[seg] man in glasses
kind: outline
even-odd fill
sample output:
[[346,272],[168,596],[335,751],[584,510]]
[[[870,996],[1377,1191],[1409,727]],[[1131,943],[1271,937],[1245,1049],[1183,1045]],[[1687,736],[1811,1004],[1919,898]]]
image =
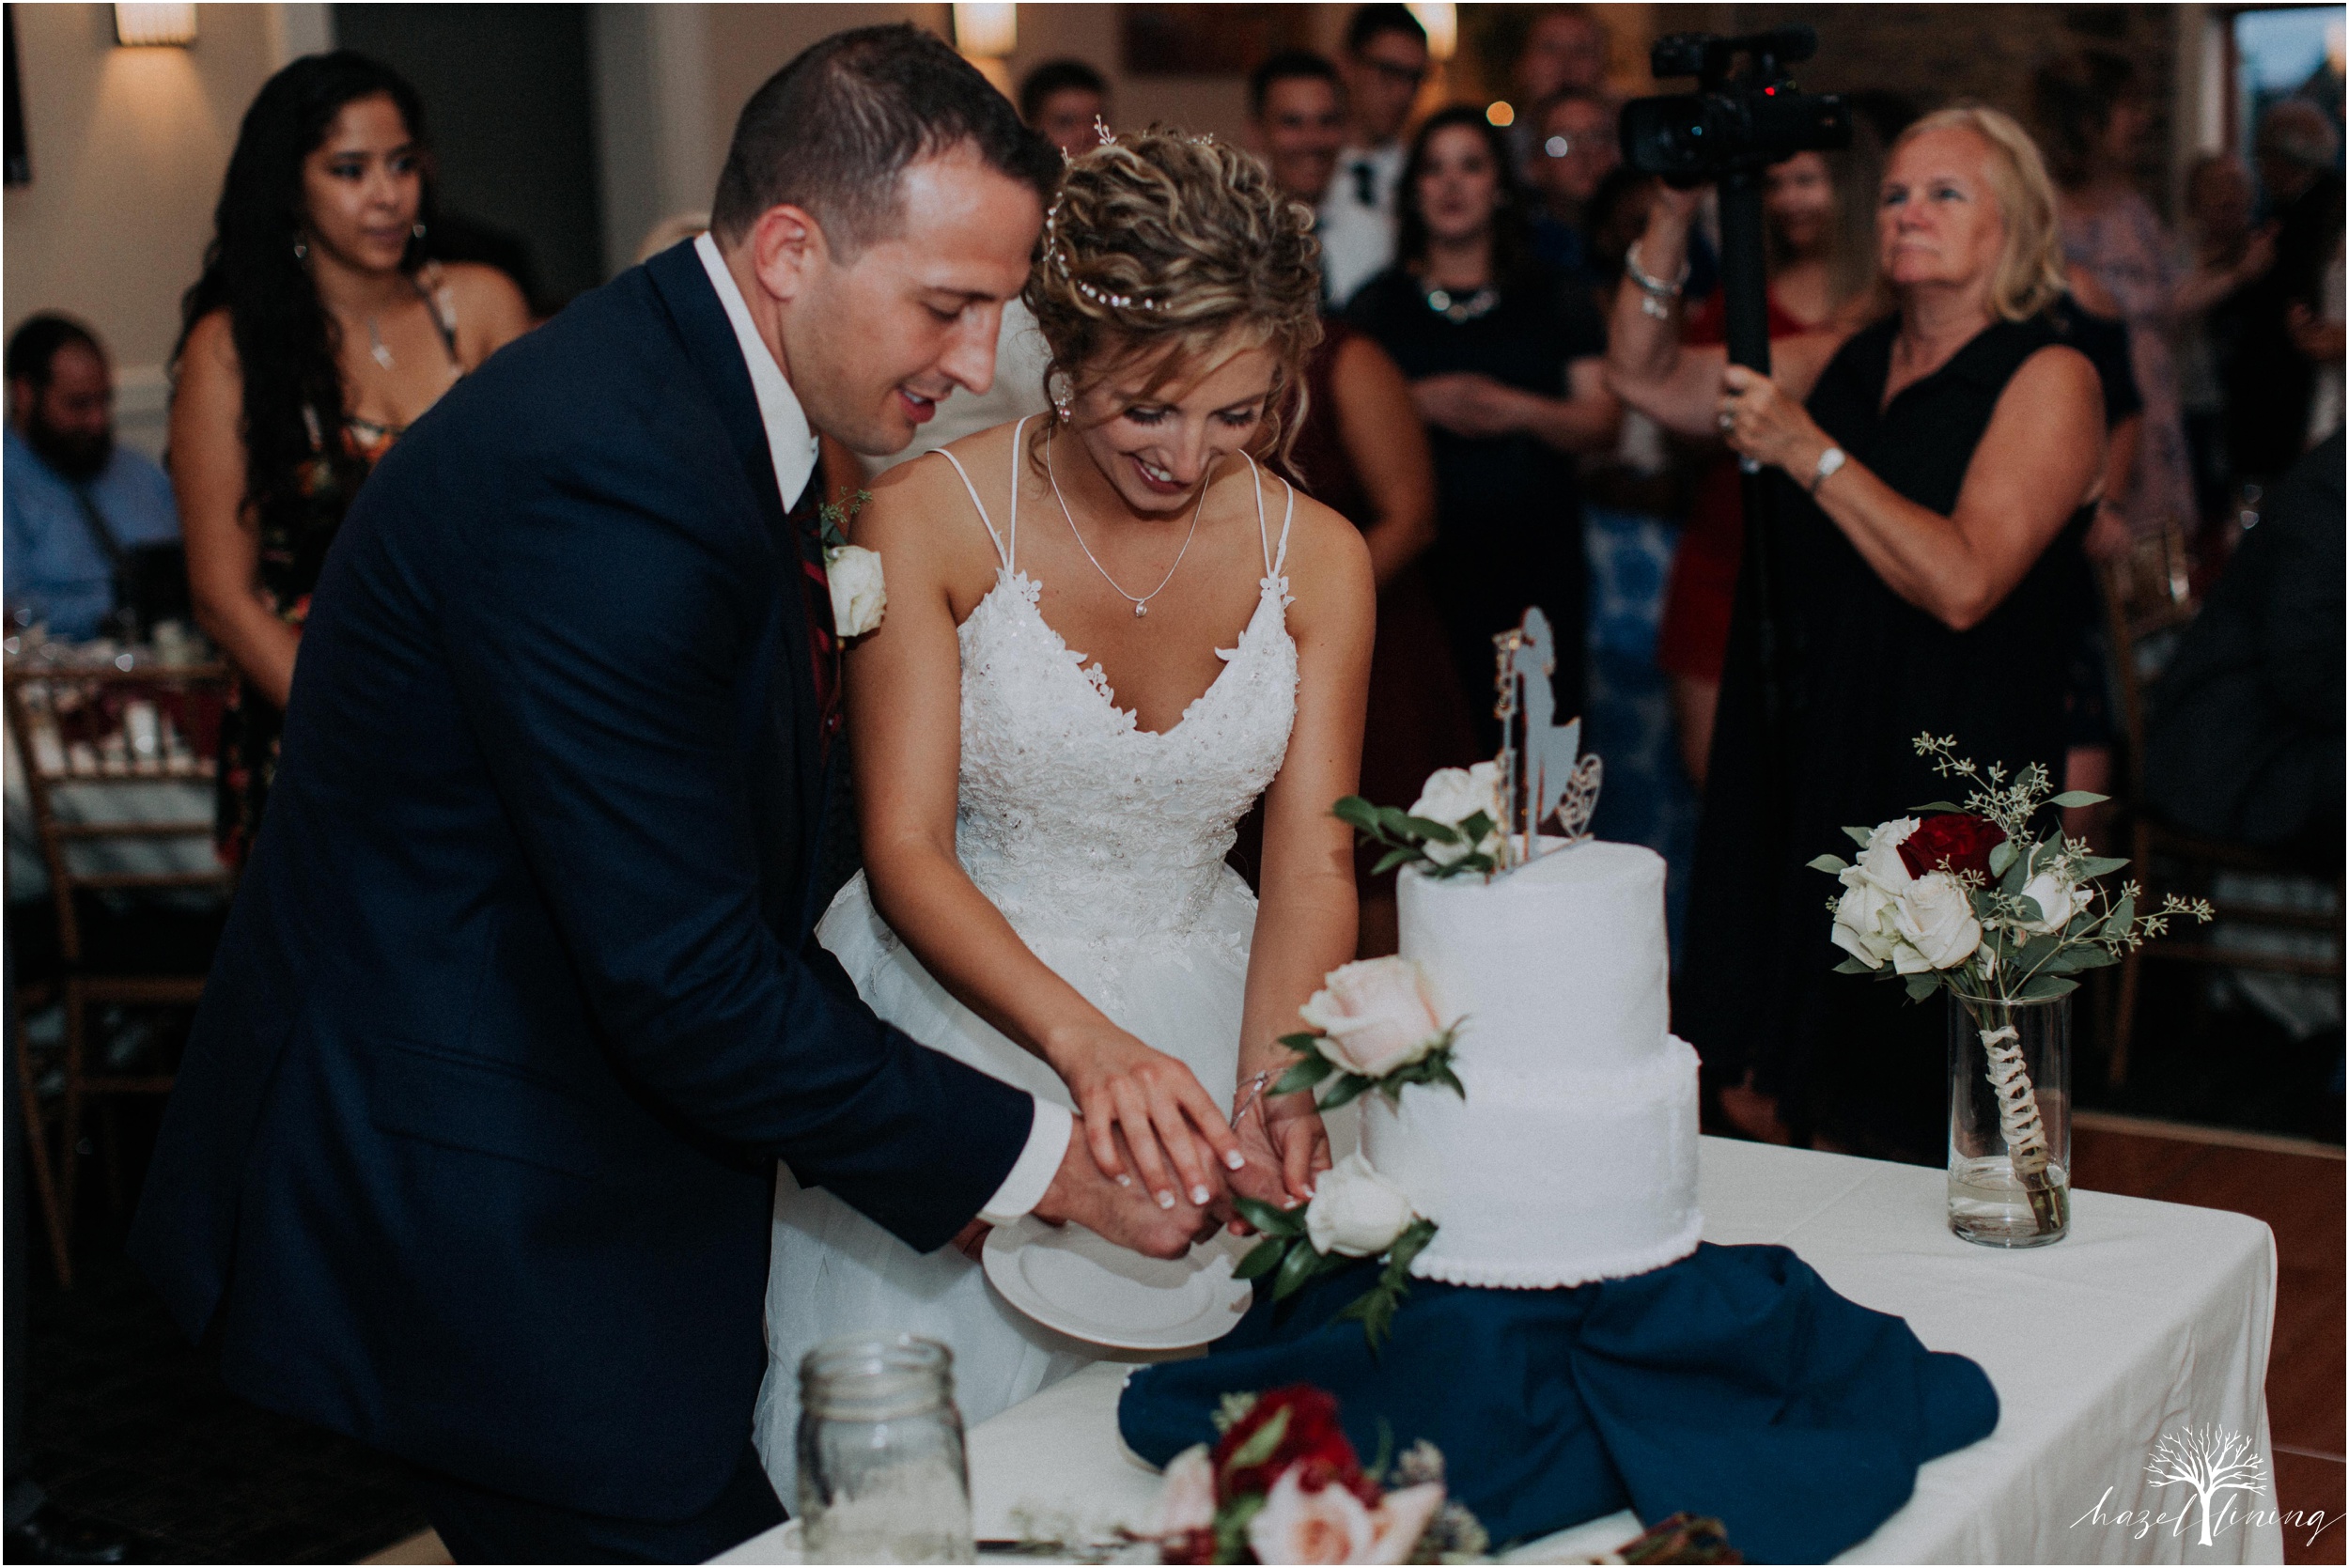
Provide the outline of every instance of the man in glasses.
[[1342,72],[1346,91],[1347,144],[1340,150],[1337,173],[1320,201],[1317,232],[1322,242],[1327,296],[1332,309],[1342,306],[1361,285],[1391,264],[1395,239],[1397,189],[1407,151],[1401,133],[1430,66],[1425,29],[1404,4],[1376,4],[1358,7],[1348,26]]
[[1603,179],[1620,163],[1615,107],[1595,90],[1569,87],[1556,94],[1525,117],[1536,132],[1526,175],[1540,202],[1530,224],[1536,255],[1569,277],[1592,282],[1587,210]]

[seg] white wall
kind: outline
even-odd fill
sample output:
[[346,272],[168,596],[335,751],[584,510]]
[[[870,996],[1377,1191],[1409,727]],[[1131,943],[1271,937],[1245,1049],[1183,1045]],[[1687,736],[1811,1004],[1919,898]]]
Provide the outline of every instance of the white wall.
[[5,192],[5,318],[8,330],[40,309],[60,309],[86,320],[106,341],[118,369],[120,437],[151,453],[162,446],[165,360],[178,335],[179,296],[196,278],[225,167],[245,106],[287,53],[323,32],[323,6],[198,5],[198,39],[192,48],[119,49],[113,41],[111,6],[54,3],[14,7],[33,183]]

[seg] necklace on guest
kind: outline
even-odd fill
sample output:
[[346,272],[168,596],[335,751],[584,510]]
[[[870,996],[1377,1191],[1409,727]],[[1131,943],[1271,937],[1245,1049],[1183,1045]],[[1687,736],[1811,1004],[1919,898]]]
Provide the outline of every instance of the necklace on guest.
[[1430,309],[1455,324],[1465,324],[1489,313],[1500,303],[1500,290],[1488,284],[1464,297],[1439,287],[1427,289],[1423,301]]
[[371,314],[367,318],[367,327],[370,345],[369,355],[380,366],[388,371],[394,369],[396,362],[392,351],[381,334],[379,317]]
[[1125,590],[1107,571],[1087,545],[1058,486],[1051,457],[1052,441],[1047,440],[1044,454],[1049,482],[1061,510],[1083,553],[1112,588],[1133,605],[1133,613],[1138,618],[1146,616],[1148,600],[1157,597],[1170,582],[1192,541],[1202,514],[1211,471],[1201,477],[1199,501],[1182,546],[1161,582],[1148,594],[1138,598]]

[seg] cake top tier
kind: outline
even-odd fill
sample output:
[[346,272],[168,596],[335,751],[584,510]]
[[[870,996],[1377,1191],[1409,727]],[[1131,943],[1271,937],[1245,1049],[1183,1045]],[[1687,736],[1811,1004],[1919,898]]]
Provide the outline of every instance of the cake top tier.
[[1401,952],[1423,967],[1442,1018],[1469,1016],[1459,1052],[1463,1076],[1502,1088],[1560,1071],[1587,1071],[1631,1065],[1662,1050],[1666,1032],[1668,961],[1663,896],[1665,867],[1661,857],[1640,846],[1588,842],[1554,851],[1495,877],[1432,878],[1407,869],[1399,883]]

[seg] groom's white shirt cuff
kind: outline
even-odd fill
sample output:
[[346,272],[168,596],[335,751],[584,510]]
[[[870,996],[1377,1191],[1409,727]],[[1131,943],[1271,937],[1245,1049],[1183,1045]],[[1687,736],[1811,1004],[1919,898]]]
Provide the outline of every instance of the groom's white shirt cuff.
[[[748,370],[767,439],[785,512],[791,512],[814,474],[817,459],[817,442],[801,407],[770,350],[759,334],[739,290],[713,238],[706,232],[695,241],[695,250],[734,330]],[[1020,1156],[978,1218],[990,1225],[1004,1226],[1025,1217],[1042,1198],[1059,1169],[1074,1131],[1071,1112],[1055,1103],[1035,1098],[1031,1131]]]
[[1056,1103],[1036,1097],[1031,1131],[1023,1151],[989,1202],[981,1210],[976,1218],[992,1226],[1006,1226],[1026,1216],[1039,1203],[1058,1171],[1073,1135],[1073,1116],[1069,1110]]

